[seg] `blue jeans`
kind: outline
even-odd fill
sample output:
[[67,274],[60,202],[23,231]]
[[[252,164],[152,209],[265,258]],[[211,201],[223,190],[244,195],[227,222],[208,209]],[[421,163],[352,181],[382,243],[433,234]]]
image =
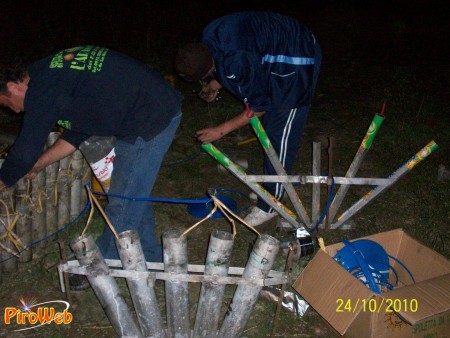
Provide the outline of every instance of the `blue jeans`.
[[[181,111],[160,134],[147,142],[139,136],[134,144],[118,140],[115,146],[116,154],[109,193],[130,197],[150,197],[163,159],[172,142],[181,119]],[[105,210],[107,217],[118,233],[128,230],[136,230],[139,234],[145,256],[147,261],[162,262],[162,248],[155,234],[155,220],[151,201],[135,201],[114,197],[109,197],[109,202]],[[97,243],[104,257],[110,259],[119,259],[118,253],[112,231],[106,226],[102,235],[98,238]]]

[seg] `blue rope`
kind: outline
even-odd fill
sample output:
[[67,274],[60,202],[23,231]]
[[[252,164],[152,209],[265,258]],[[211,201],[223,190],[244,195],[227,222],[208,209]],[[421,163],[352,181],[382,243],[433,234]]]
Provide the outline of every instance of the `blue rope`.
[[323,221],[328,211],[332,201],[333,197],[334,197],[335,185],[334,177],[332,175],[331,180],[332,178],[331,190],[327,200],[326,206],[321,216],[314,227],[308,231],[310,233],[314,232]]
[[[405,264],[401,262],[398,258],[394,257],[395,256],[388,255],[388,257],[392,259],[398,263],[407,271],[411,278],[414,284],[416,283],[414,278],[411,272],[406,266]],[[392,266],[391,268],[393,269]]]
[[91,192],[97,195],[101,195],[109,197],[119,198],[127,200],[136,201],[147,201],[167,203],[184,204],[204,204],[210,201],[212,199],[207,197],[200,199],[175,199],[167,198],[145,197],[132,197],[116,194],[110,194],[94,190],[93,190],[89,188]]
[[[200,204],[204,206],[196,207],[190,207],[189,212],[194,216],[198,217],[199,215],[203,215],[204,212],[212,210],[211,205],[212,199],[208,197],[201,198],[197,199],[174,199],[166,198],[144,197],[131,197],[115,194],[110,194],[98,191],[92,190],[89,188],[91,192],[95,194],[102,195],[115,198],[119,198],[134,201],[146,201],[167,203],[182,204]],[[221,193],[231,193],[240,195],[248,200],[248,196],[239,191],[235,190],[226,189],[220,188],[215,188],[214,191]],[[240,209],[235,208],[235,203],[232,203],[234,206],[230,205],[229,206],[235,214],[239,214],[247,210],[249,206],[244,207]],[[215,214],[215,218],[223,218],[220,212]],[[209,212],[204,215],[206,216]]]

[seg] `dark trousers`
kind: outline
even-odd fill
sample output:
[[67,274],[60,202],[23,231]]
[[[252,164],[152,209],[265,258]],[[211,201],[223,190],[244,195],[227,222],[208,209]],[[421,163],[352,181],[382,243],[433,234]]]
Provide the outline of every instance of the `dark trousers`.
[[[293,108],[289,111],[276,114],[272,114],[264,115],[263,121],[263,125],[278,156],[287,173],[291,174],[293,165],[299,148],[301,138],[306,122],[310,106],[298,108]],[[283,187],[281,183],[265,183],[263,187],[267,190],[279,200],[283,197],[284,191]],[[277,174],[266,155],[264,157],[264,175],[277,175]],[[267,212],[273,211],[266,203],[260,200],[257,207]]]
[[[293,165],[298,152],[301,139],[307,119],[311,104],[301,107],[287,109],[283,111],[277,111],[266,113],[263,117],[262,123],[279,158],[287,173],[291,174]],[[317,82],[322,59],[320,47],[316,42],[315,49],[315,61],[311,86],[309,89],[311,92],[310,98],[313,96]],[[283,197],[284,191],[283,187],[281,183],[265,183],[263,187],[279,200]],[[266,155],[264,155],[264,175],[277,175],[274,169]],[[259,200],[257,207],[267,212],[274,211],[265,202]]]

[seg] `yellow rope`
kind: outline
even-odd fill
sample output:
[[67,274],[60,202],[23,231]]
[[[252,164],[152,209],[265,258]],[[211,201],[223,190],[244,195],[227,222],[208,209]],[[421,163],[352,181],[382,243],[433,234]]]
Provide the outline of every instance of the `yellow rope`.
[[42,196],[46,197],[45,191],[42,189],[40,189],[38,193],[38,195],[37,200],[36,200],[39,207],[39,208],[35,210],[39,213],[43,212],[43,209]]
[[319,239],[318,237],[318,242],[320,249],[326,252],[324,241],[324,240],[321,236]]
[[[4,201],[0,199],[0,202],[4,205],[6,214],[7,223],[9,224],[10,222],[10,215],[8,206]],[[2,223],[4,224],[3,220]]]
[[[28,198],[27,199],[31,208],[33,212],[39,213],[43,212],[43,207],[42,196],[46,197],[47,196],[44,190],[40,188],[40,189],[35,191],[31,191]],[[34,196],[36,196],[37,195],[36,199]]]
[[73,161],[74,161],[72,157],[71,158],[68,164],[68,166],[66,171],[66,175],[70,177],[75,177],[75,176],[72,170],[72,165]]
[[249,228],[253,231],[259,236],[257,237],[261,237],[261,235],[255,228],[250,225],[240,217],[237,215],[232,211],[224,204],[217,198],[214,196],[210,196],[213,198],[214,202],[219,204],[220,205],[228,212],[234,217],[240,221],[243,224]]
[[20,214],[15,212],[15,216],[12,222],[11,223],[11,219],[9,209],[5,202],[1,201],[5,207],[6,213],[6,219],[7,223],[5,223],[2,219],[1,222],[5,229],[5,233],[0,237],[3,239],[7,239],[12,242],[15,247],[20,251],[20,247],[24,248],[24,246],[20,239],[13,231],[14,228],[20,216]]
[[[89,188],[87,190],[90,201],[93,201],[97,207],[99,211],[105,220],[107,224],[117,239],[119,238],[119,236],[115,229],[109,220],[100,204],[93,194],[91,192]],[[84,234],[87,229],[88,225],[88,223],[82,233],[83,236]],[[91,204],[91,208],[93,208],[92,202]],[[90,214],[89,219],[91,219],[91,215]]]
[[7,252],[13,256],[14,256],[18,257],[19,255],[18,253],[13,251],[4,245],[0,243],[0,248]]
[[208,215],[203,219],[196,223],[185,231],[183,232],[181,236],[184,236],[199,225],[211,217],[218,208],[220,209],[227,219],[232,224],[233,232],[232,230],[233,236],[233,240],[237,233],[236,226],[234,220],[230,216],[230,215],[239,220],[243,224],[249,228],[253,231],[261,238],[261,234],[257,230],[246,222],[232,211],[222,202],[218,198],[213,195],[210,195],[214,203],[214,207]]
[[17,251],[20,251],[22,247],[23,248],[25,247],[24,245],[20,239],[13,231],[14,228],[21,214],[17,213],[16,213],[14,218],[12,222],[11,223],[10,213],[8,209],[6,204],[1,200],[0,200],[4,205],[6,208],[6,215],[7,223],[5,223],[2,219],[1,222],[5,229],[5,233],[0,237],[1,239],[8,240],[16,247]]
[[60,174],[61,170],[59,168],[58,173],[57,178],[56,178],[54,186],[54,203],[53,203],[55,207],[57,206],[58,202],[58,185],[60,178]]
[[224,206],[219,199],[218,199],[214,196],[212,196],[214,202],[219,208],[225,216],[227,219],[232,225],[232,230],[233,238],[234,240],[237,233],[237,231],[236,226],[234,221],[227,213],[223,206]]
[[90,166],[86,167],[86,169],[83,175],[82,176],[81,180],[83,181],[87,181],[86,180],[88,176],[88,175],[91,171],[90,167],[88,167]]
[[88,195],[89,201],[91,206],[88,218],[86,222],[86,225],[84,229],[83,230],[81,235],[84,236],[85,233],[91,221],[93,216],[94,208],[92,207],[93,203],[92,199],[92,195],[88,193]]
[[214,207],[208,215],[203,219],[196,223],[192,226],[182,233],[181,237],[185,236],[188,233],[196,227],[211,217],[217,209],[217,205],[214,205]]

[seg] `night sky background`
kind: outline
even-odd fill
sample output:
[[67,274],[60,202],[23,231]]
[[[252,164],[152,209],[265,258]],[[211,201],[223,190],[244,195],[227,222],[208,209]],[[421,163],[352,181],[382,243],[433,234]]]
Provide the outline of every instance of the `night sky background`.
[[26,1],[2,1],[0,12],[1,58],[19,56],[30,61],[38,59],[57,50],[83,44],[94,44],[118,50],[148,62],[153,59],[166,73],[171,71],[173,55],[181,44],[192,41],[199,37],[204,26],[213,19],[222,15],[241,10],[267,10],[276,11],[297,18],[312,29],[324,50],[324,65],[338,65],[343,62],[391,64],[400,63],[418,69],[439,68],[448,75],[449,47],[449,22],[446,9],[448,1],[438,0],[433,1],[393,0],[388,1],[354,0],[332,1],[328,0],[266,1],[195,1],[95,0],[61,1],[30,0]]
[[[398,118],[410,118],[412,112],[416,116],[415,125],[426,124],[433,130],[448,128],[450,117],[448,113],[450,105],[449,85],[450,73],[449,60],[450,22],[447,15],[448,1],[444,0],[345,0],[339,1],[323,0],[271,1],[263,0],[234,1],[190,1],[172,0],[162,1],[140,0],[84,0],[72,1],[29,0],[25,1],[2,1],[0,12],[0,61],[19,58],[27,62],[32,62],[62,49],[89,44],[114,49],[139,59],[164,75],[174,75],[173,60],[177,49],[185,43],[198,41],[205,26],[213,19],[233,12],[247,10],[266,10],[283,13],[298,19],[313,31],[322,48],[323,60],[313,107],[317,107],[323,113],[330,108],[318,105],[317,98],[326,97],[330,104],[345,110],[355,110],[349,105],[357,105],[373,112],[378,110],[382,101],[396,102],[395,110]],[[0,109],[0,114],[14,120],[21,119],[6,108]],[[181,79],[176,86],[183,91],[192,89],[184,88]],[[6,122],[2,121],[2,130],[6,129]],[[11,121],[10,126],[20,125]]]

